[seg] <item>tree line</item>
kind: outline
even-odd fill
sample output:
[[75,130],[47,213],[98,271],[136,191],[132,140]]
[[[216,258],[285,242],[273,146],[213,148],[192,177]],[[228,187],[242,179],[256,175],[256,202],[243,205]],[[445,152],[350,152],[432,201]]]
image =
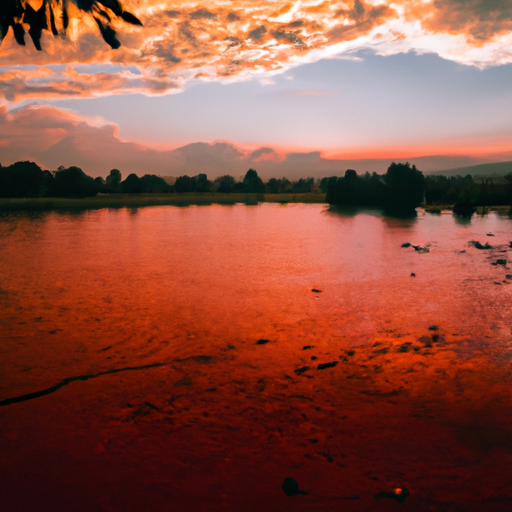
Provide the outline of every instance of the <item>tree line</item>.
[[269,194],[325,192],[327,202],[332,205],[377,207],[392,210],[411,210],[423,203],[430,205],[464,205],[469,206],[512,205],[512,172],[501,180],[485,179],[477,181],[470,176],[425,176],[415,166],[408,163],[392,163],[385,174],[369,173],[359,175],[352,169],[347,170],[343,177],[333,176],[320,179],[308,178],[291,181],[286,178],[272,178],[264,182],[255,169],[249,169],[240,181],[227,174],[210,181],[205,173],[194,176],[179,176],[172,186],[159,176],[147,174],[140,177],[132,173],[123,180],[120,170],[112,169],[106,178],[93,178],[84,173],[78,166],[61,167],[56,171],[44,170],[33,162],[21,161],[6,167],[0,166],[0,197],[8,198],[25,197],[64,197],[79,198],[92,197],[98,194],[136,193],[265,193]]
[[56,171],[42,170],[35,162],[21,161],[6,167],[0,166],[0,197],[62,197],[79,198],[92,197],[98,194],[137,193],[204,193],[208,192],[229,193],[300,193],[321,192],[319,185],[313,178],[300,179],[292,182],[285,178],[279,179],[272,178],[265,183],[254,169],[249,169],[241,181],[229,175],[222,176],[210,181],[205,173],[190,177],[186,175],[178,177],[173,185],[166,182],[162,177],[150,174],[139,177],[135,173],[129,174],[123,181],[121,172],[113,168],[105,179],[101,177],[93,178],[84,173],[78,166],[61,167]]
[[441,175],[424,176],[415,166],[408,163],[392,163],[384,175],[366,173],[358,176],[356,170],[346,170],[344,177],[336,177],[324,178],[327,182],[327,192],[326,199],[329,204],[345,206],[358,206],[377,207],[392,211],[410,211],[423,203],[427,205],[454,205],[454,211],[463,215],[472,213],[477,206],[512,205],[512,171],[502,179],[489,178],[475,181],[471,175],[446,177]]

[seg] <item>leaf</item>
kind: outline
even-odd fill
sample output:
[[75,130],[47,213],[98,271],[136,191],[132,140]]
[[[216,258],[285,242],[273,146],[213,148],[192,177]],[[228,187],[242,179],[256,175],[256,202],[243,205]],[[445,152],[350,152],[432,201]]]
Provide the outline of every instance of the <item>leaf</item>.
[[48,28],[47,24],[45,8],[45,2],[43,2],[42,6],[36,11],[32,8],[30,4],[26,3],[26,10],[24,16],[24,21],[30,25],[29,34],[37,50],[40,51],[42,50],[40,42],[42,31],[43,30]]
[[110,17],[107,13],[106,11],[101,10],[100,9],[99,14],[102,16],[109,22],[111,22],[111,18]]
[[98,0],[96,1],[112,11],[117,16],[122,16],[123,11],[120,4],[118,0]]
[[62,0],[63,3],[62,8],[62,15],[63,27],[65,31],[66,31],[69,24],[69,17],[67,11],[67,0]]
[[93,4],[96,0],[76,0],[77,7],[82,10],[86,12],[91,12]]
[[25,46],[25,31],[23,27],[20,23],[16,23],[12,25],[14,34],[16,41],[19,45]]
[[112,49],[118,49],[121,45],[120,41],[117,39],[115,30],[114,30],[108,25],[104,26],[98,18],[94,17],[95,20],[100,30],[102,36],[106,43],[110,45]]
[[59,35],[59,33],[56,27],[55,21],[55,17],[52,6],[51,2],[49,2],[50,23],[51,30],[53,35],[55,36]]
[[142,26],[143,25],[141,21],[135,16],[129,12],[125,10],[122,14],[122,19],[126,22],[130,23],[134,25],[138,25]]

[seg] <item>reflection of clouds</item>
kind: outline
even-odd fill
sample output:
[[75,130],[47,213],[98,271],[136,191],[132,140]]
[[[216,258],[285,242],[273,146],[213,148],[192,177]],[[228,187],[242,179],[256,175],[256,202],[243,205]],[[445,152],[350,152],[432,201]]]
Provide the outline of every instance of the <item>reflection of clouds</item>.
[[361,48],[372,48],[380,54],[391,54],[403,51],[435,52],[446,58],[469,64],[483,65],[512,62],[512,5],[509,0],[434,0],[428,3],[421,0],[371,0],[276,2],[261,0],[224,2],[220,0],[211,0],[207,3],[172,0],[127,0],[124,5],[145,23],[143,28],[113,22],[123,46],[114,52],[97,35],[97,29],[92,18],[84,16],[72,20],[67,38],[54,38],[48,32],[43,35],[43,52],[37,52],[31,47],[17,47],[11,32],[2,44],[2,64],[7,65],[26,65],[36,63],[40,66],[59,63],[111,63],[137,67],[142,74],[131,76],[125,71],[91,75],[84,73],[73,74],[70,67],[64,74],[67,84],[63,87],[58,74],[40,81],[29,80],[24,69],[19,69],[17,77],[2,78],[2,93],[10,102],[37,97],[66,97],[137,92],[148,94],[163,94],[178,89],[185,81],[195,77],[203,80],[242,79],[255,74],[271,74],[301,63],[340,55]]

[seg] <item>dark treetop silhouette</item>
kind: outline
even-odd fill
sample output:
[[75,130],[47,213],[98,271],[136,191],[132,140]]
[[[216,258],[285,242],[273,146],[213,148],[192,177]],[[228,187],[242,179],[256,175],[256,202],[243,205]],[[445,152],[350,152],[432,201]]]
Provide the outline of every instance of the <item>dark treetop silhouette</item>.
[[[56,18],[60,16],[64,33],[69,25],[69,17],[67,5],[71,0],[44,0],[41,6],[36,12],[26,0],[0,0],[0,43],[5,38],[11,26],[13,31],[15,39],[19,45],[25,45],[25,29],[28,25],[28,32],[37,50],[41,51],[41,36],[43,30],[51,30],[54,36],[59,36],[59,31],[57,27]],[[124,10],[118,0],[72,0],[79,10],[91,14],[97,24],[103,39],[114,49],[118,49],[121,45],[111,24],[113,19],[120,18],[124,21],[136,25],[142,25],[141,21],[131,13]]]
[[147,174],[140,177],[133,173],[122,179],[121,171],[113,168],[105,179],[101,177],[91,178],[75,165],[68,168],[62,166],[56,171],[42,170],[35,162],[23,161],[4,167],[0,164],[0,198],[26,198],[59,197],[79,198],[92,197],[99,193],[104,194],[229,193],[288,194],[326,193],[325,199],[329,204],[339,206],[376,207],[385,209],[389,213],[411,213],[422,201],[429,205],[454,205],[454,212],[463,216],[472,214],[477,206],[512,205],[512,172],[502,178],[475,180],[470,176],[425,176],[414,167],[408,164],[392,163],[385,175],[371,174],[358,175],[355,170],[348,169],[343,177],[333,176],[315,180],[311,178],[290,181],[284,177],[280,179],[270,178],[265,184],[254,169],[249,169],[243,178],[238,180],[228,174],[210,181],[206,174],[178,176],[172,185],[159,176]]

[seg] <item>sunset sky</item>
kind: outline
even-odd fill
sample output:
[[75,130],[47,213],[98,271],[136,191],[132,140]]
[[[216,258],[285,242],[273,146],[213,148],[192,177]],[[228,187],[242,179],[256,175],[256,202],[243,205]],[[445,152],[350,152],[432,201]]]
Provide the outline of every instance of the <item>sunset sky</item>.
[[[426,172],[486,162],[512,160],[512,2],[508,0],[354,0],[340,1],[212,0],[208,2],[165,0],[124,0],[122,6],[143,21],[143,27],[127,24],[108,11],[122,47],[114,51],[103,40],[91,14],[70,6],[71,21],[66,37],[43,32],[41,52],[37,52],[27,34],[25,46],[17,46],[11,29],[0,47],[0,161],[4,166],[18,160],[32,160],[49,169],[77,164],[92,176],[105,175],[115,166],[124,173],[173,175],[207,173],[211,178],[221,174],[241,175],[251,166],[263,176],[323,176],[342,172],[349,166],[359,171],[384,171],[391,160],[409,160]],[[28,0],[36,10],[42,0]],[[62,31],[60,15],[56,27]]]

